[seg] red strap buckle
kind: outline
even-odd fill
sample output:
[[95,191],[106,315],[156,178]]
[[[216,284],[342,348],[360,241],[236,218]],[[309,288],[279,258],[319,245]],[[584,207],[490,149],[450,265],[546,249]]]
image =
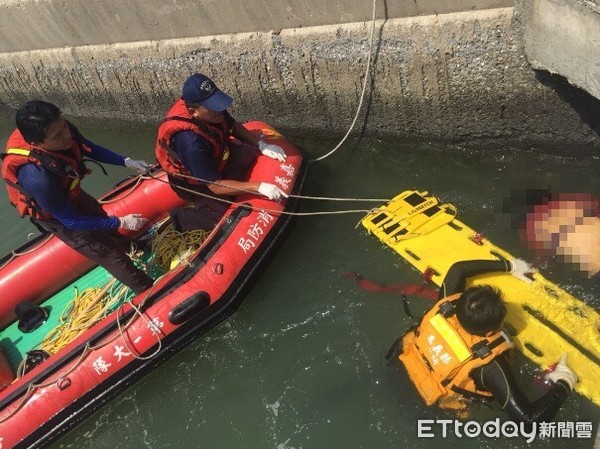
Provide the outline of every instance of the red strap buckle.
[[435,273],[436,273],[434,269],[430,268],[427,268],[423,273],[423,279],[425,283],[430,282]]
[[483,245],[483,240],[484,236],[483,234],[478,232],[479,233],[475,233],[470,239],[475,243],[478,245]]

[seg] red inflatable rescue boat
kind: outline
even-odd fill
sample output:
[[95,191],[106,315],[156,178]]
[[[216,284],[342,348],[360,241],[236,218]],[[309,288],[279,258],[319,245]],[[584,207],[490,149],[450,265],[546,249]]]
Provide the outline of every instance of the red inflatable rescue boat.
[[[296,201],[293,197],[302,187],[305,173],[302,153],[266,123],[253,122],[243,125],[252,132],[284,148],[288,157],[284,163],[260,155],[247,180],[273,183],[292,196],[279,202],[251,194],[240,194],[215,229],[198,242],[196,249],[181,256],[184,261],[174,267],[160,268],[156,263],[158,256],[154,242],[160,239],[170,211],[185,204],[171,189],[163,170],[155,169],[146,175],[125,181],[101,200],[109,214],[122,216],[131,213],[139,213],[151,219],[147,227],[135,237],[140,237],[139,264],[153,270],[152,276],[158,279],[152,289],[136,297],[107,273],[54,237],[40,236],[0,261],[0,433],[0,448],[41,448],[55,440],[151,369],[231,314],[241,302],[252,280],[258,276],[283,238],[291,223]],[[30,329],[24,322],[24,316],[36,325]]]

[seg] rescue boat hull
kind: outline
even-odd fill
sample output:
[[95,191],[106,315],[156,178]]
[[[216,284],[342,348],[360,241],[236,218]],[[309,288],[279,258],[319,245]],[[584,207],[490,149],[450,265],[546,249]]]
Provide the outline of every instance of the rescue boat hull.
[[[293,216],[286,213],[295,210],[296,200],[290,198],[279,203],[248,194],[240,195],[202,247],[184,264],[168,272],[154,287],[148,295],[142,294],[113,312],[50,358],[33,369],[0,393],[0,437],[4,447],[28,448],[43,447],[54,441],[161,363],[167,360],[192,341],[224,320],[236,310],[275,252],[293,222]],[[269,136],[286,150],[289,159],[284,164],[261,156],[250,175],[250,179],[276,183],[289,194],[299,193],[304,181],[305,169],[301,153],[269,126],[259,121],[245,125],[250,131]],[[169,211],[165,209],[155,213],[154,219],[159,219]],[[169,208],[179,203],[168,198]]]

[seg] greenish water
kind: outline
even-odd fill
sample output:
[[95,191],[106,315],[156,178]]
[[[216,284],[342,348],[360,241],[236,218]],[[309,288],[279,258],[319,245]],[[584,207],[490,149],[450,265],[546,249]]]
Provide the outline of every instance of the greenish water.
[[[384,356],[390,345],[412,323],[403,313],[400,298],[392,293],[370,293],[362,291],[343,274],[356,271],[379,283],[421,282],[419,274],[356,225],[362,214],[299,217],[293,231],[236,314],[158,368],[52,446],[57,448],[173,449],[178,448],[375,449],[456,447],[475,448],[509,447],[514,448],[594,447],[591,439],[553,438],[527,444],[523,438],[459,438],[451,432],[447,437],[417,438],[417,419],[453,418],[449,415],[424,406],[404,373],[396,365],[386,366]],[[527,257],[506,217],[498,212],[501,201],[514,188],[539,188],[600,193],[599,158],[582,160],[545,156],[537,152],[510,150],[488,152],[422,143],[363,140],[350,142],[327,160],[310,165],[304,195],[389,198],[408,188],[426,189],[458,207],[461,219],[515,255]],[[135,158],[153,159],[155,128],[145,124],[116,129],[102,124],[80,128],[89,139]],[[546,276],[597,307],[600,303],[591,285],[564,266],[552,263],[541,269]],[[26,240],[28,229],[18,218],[2,193],[0,212],[5,238],[0,244],[4,254]],[[593,421],[594,431],[600,418],[599,409],[577,394],[568,400],[556,419],[560,421]],[[97,170],[83,182],[87,191],[97,195],[130,172],[110,166],[108,179]],[[300,205],[303,212],[363,208],[366,204],[305,201]],[[313,157],[323,154],[335,144],[300,136],[290,138]],[[535,367],[517,357],[519,379],[534,398],[541,390],[531,382]],[[478,406],[473,409],[471,418],[481,422],[505,416],[501,412]],[[2,136],[6,136],[11,124],[1,123]]]

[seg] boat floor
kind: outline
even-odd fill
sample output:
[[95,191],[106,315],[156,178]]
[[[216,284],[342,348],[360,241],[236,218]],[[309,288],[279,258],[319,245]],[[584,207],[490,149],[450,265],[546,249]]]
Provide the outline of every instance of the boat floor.
[[[69,314],[75,298],[87,289],[101,289],[115,278],[103,268],[98,266],[68,285],[41,304],[49,313],[48,319],[38,328],[28,333],[23,332],[18,329],[18,320],[0,332],[0,346],[4,352],[15,374],[19,366],[26,356],[27,352],[38,348],[55,329],[69,319]],[[140,262],[148,274],[155,279],[165,273],[150,262],[154,257],[149,248],[140,256]],[[106,309],[104,316],[115,310],[122,304],[131,299],[134,295],[132,291],[128,289],[125,293]],[[125,286],[115,279],[113,284],[109,289],[106,296],[109,297],[122,289]]]

